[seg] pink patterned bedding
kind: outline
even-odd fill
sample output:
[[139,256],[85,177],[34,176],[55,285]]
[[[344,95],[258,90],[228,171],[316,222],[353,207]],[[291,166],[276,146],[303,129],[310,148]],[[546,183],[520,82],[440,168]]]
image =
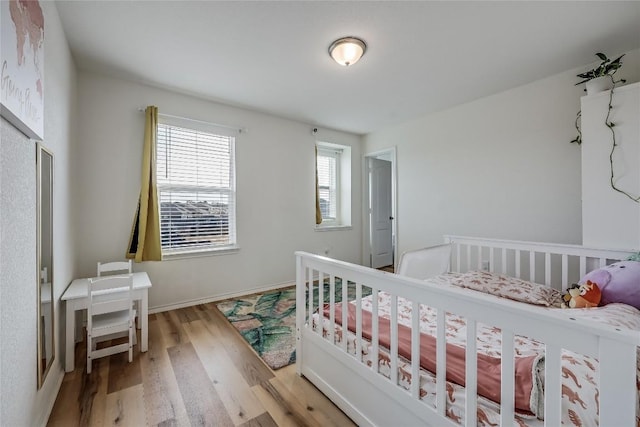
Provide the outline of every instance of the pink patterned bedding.
[[450,284],[500,297],[534,305],[540,305],[550,307],[560,307],[562,295],[561,292],[551,287],[528,281],[512,277],[497,274],[486,271],[470,271],[466,273],[450,275]]
[[[563,350],[562,361],[562,388],[563,410],[562,421],[564,425],[585,426],[598,426],[598,417],[597,360]],[[516,409],[515,425],[539,426],[544,413],[544,345],[528,338],[516,336],[516,357],[537,357],[533,372],[533,383],[528,410]],[[640,331],[640,311],[626,304],[611,304],[604,307],[585,309],[572,309],[574,317],[596,320],[611,325]],[[499,329],[479,324],[477,334],[477,350],[480,355],[496,358],[501,356],[501,334]],[[464,423],[464,385],[449,380],[446,385],[447,393],[447,416],[457,422]],[[447,313],[446,318],[447,343],[464,348],[466,339],[466,319]],[[482,396],[478,396],[478,425],[499,425],[499,403]],[[435,407],[435,375],[423,368],[420,375],[420,395],[423,400]],[[436,336],[436,309],[421,305],[420,328],[422,334]],[[398,364],[398,375],[401,386],[409,390],[412,381],[410,360],[400,356]],[[411,328],[411,305],[409,301],[398,297],[398,324]],[[378,295],[378,313],[381,318],[390,319],[390,295],[381,291]],[[381,347],[377,363],[381,374],[390,377],[389,350]],[[448,274],[431,279],[431,283],[447,286],[453,280],[461,281],[461,274]],[[363,341],[362,348],[363,359],[369,366],[373,363],[370,344]],[[355,334],[347,332],[347,346],[350,353],[355,354]],[[372,308],[372,297],[362,298],[362,308],[370,312]],[[330,326],[328,317],[322,320],[323,336],[327,337]],[[342,341],[342,328],[336,324],[335,343]],[[320,317],[314,316],[314,328]]]
[[[533,395],[538,396],[542,390],[542,383],[536,378],[535,373],[543,359],[541,353],[528,356],[516,356],[514,361],[516,382],[517,386],[515,390],[515,409],[529,415],[538,408],[531,408],[531,402],[535,400]],[[477,371],[484,373],[477,378],[477,394],[500,403],[501,391],[501,358],[479,352],[476,357]],[[466,348],[462,346],[446,343],[446,358],[447,362],[446,377],[447,381],[464,386],[466,381],[465,370]],[[436,372],[436,338],[430,334],[420,333],[420,366],[431,372]],[[401,323],[397,327],[398,354],[406,359],[411,360],[412,344],[412,329]],[[385,348],[391,348],[391,326],[388,318],[382,317],[378,321],[378,339],[379,345]],[[370,341],[372,337],[373,318],[370,311],[363,310],[361,314],[362,334],[363,338]],[[355,305],[349,303],[347,317],[348,330],[352,332],[356,331],[356,312]],[[335,308],[335,321],[342,326],[342,305],[338,304]],[[330,308],[327,303],[324,308],[324,316],[329,318]]]

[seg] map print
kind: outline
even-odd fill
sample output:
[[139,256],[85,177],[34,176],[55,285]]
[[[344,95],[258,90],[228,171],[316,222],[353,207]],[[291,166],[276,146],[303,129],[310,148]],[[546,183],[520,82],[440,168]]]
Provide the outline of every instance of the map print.
[[0,2],[1,38],[1,46],[2,58],[0,99],[2,106],[2,115],[21,131],[31,138],[38,139],[43,139],[43,120],[44,106],[43,73],[44,51],[44,15],[38,0],[10,0]]

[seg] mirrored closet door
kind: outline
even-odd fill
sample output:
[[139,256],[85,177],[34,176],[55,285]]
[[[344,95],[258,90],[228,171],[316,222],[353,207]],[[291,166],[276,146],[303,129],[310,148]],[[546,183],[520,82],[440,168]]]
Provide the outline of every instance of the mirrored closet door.
[[52,229],[53,219],[53,154],[40,143],[37,143],[36,163],[37,177],[37,264],[38,268],[37,277],[37,323],[38,327],[37,358],[38,364],[37,368],[38,388],[41,387],[53,363],[55,355],[54,334],[53,274],[53,233]]

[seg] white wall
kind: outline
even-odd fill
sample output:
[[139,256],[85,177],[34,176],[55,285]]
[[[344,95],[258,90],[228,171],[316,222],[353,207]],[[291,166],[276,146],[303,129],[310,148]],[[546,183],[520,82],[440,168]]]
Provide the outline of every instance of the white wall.
[[54,257],[53,274],[55,309],[55,361],[41,389],[37,391],[36,362],[36,287],[38,282],[36,260],[36,193],[35,144],[2,119],[0,150],[0,276],[0,426],[29,426],[44,425],[55,400],[63,375],[63,357],[64,323],[59,298],[73,277],[74,247],[70,238],[71,219],[69,167],[73,137],[73,124],[76,105],[75,69],[54,3],[40,2],[45,17],[44,104],[44,145],[54,153]]
[[[397,219],[399,252],[440,243],[444,234],[452,234],[581,244],[581,162],[580,147],[569,143],[575,136],[574,122],[583,92],[581,87],[573,86],[578,80],[575,74],[589,69],[594,63],[447,110],[431,114],[365,136],[364,153],[369,153],[397,145],[398,202]],[[640,80],[640,49],[625,55],[619,75],[631,82]]]
[[361,152],[359,136],[321,129],[317,138],[352,147],[353,188],[352,207],[353,230],[315,233],[314,188],[314,138],[310,125],[247,110],[228,106],[144,85],[106,77],[91,73],[80,73],[79,81],[78,162],[74,164],[74,190],[78,196],[75,236],[77,240],[79,275],[95,274],[96,262],[124,258],[140,188],[140,172],[144,116],[138,109],[148,105],[158,105],[159,112],[222,124],[247,127],[249,131],[236,137],[237,177],[237,227],[240,252],[233,254],[136,264],[133,269],[148,271],[153,284],[149,299],[150,308],[160,308],[191,301],[248,292],[271,285],[295,281],[294,250],[303,250],[320,253],[327,247],[331,248],[329,256],[358,263],[361,258]]
[[[2,342],[0,346],[0,398],[1,402],[0,423],[4,425],[18,420],[23,421],[16,412],[22,413],[25,408],[31,408],[36,397],[36,317],[36,282],[36,233],[35,150],[33,143],[2,118],[0,154],[0,205],[2,214],[0,218],[0,270],[2,274],[2,283],[0,287],[1,320],[0,327]],[[14,397],[13,390],[18,390]]]

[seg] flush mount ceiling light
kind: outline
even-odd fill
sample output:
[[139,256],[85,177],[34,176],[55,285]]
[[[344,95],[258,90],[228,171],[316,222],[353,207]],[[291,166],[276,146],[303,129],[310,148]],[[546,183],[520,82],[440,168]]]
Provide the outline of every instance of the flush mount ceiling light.
[[348,66],[354,64],[362,57],[366,50],[366,45],[364,41],[355,37],[343,37],[333,42],[329,48],[329,54],[337,63],[343,66]]

